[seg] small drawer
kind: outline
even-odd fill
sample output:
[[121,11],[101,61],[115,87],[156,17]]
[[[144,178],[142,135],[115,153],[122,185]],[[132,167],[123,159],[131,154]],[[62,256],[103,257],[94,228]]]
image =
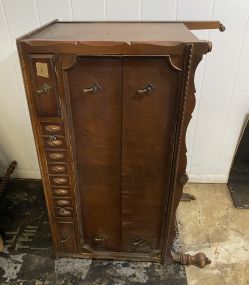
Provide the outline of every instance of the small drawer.
[[47,161],[50,162],[66,162],[67,160],[67,156],[66,151],[57,151],[47,150],[46,153]]
[[52,135],[48,136],[43,136],[44,147],[46,148],[55,149],[64,149],[66,148],[65,139],[63,136],[55,135]]
[[77,252],[76,239],[75,234],[75,230],[73,222],[57,222],[57,227],[59,236],[60,244],[60,250],[64,253],[75,253]]
[[57,207],[72,207],[72,203],[71,199],[59,198],[55,198],[53,199],[54,203],[54,206]]
[[50,176],[49,179],[50,179],[50,183],[51,185],[60,186],[69,186],[69,177],[67,176]]
[[53,208],[55,209],[55,215],[58,217],[72,217],[73,215],[73,208],[69,207],[57,207]]
[[45,136],[46,134],[49,135],[57,134],[60,135],[64,135],[64,128],[63,123],[41,123],[42,132]]
[[51,174],[68,174],[68,168],[67,164],[48,164],[48,173]]
[[38,115],[38,116],[43,117],[61,117],[60,110],[60,103],[57,85],[57,80],[55,71],[57,59],[55,55],[51,54],[34,54],[29,56],[30,60],[31,73],[32,79],[33,94]]
[[52,196],[57,197],[55,196],[62,197],[70,197],[71,195],[70,190],[69,188],[55,187],[51,187],[52,195]]

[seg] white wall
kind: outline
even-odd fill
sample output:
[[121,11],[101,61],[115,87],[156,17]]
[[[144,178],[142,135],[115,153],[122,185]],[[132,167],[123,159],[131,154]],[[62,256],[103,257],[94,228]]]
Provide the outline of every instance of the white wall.
[[9,161],[16,159],[19,164],[14,176],[21,177],[40,178],[39,170],[29,118],[25,96],[15,44],[15,38],[55,18],[62,20],[199,20],[220,20],[228,28],[224,34],[217,31],[200,31],[195,33],[202,39],[208,39],[213,42],[213,51],[207,56],[199,67],[196,78],[197,98],[196,108],[188,130],[187,138],[188,154],[188,170],[192,181],[211,182],[222,182],[226,181],[233,155],[245,116],[249,111],[249,27],[248,23],[249,7],[249,0],[187,0],[65,0],[0,0],[0,158],[0,165],[6,167]]

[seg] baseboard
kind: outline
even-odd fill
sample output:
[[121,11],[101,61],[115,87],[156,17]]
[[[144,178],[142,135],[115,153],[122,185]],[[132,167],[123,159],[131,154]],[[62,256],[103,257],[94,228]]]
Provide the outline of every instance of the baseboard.
[[228,175],[224,175],[208,174],[200,175],[190,174],[189,177],[189,182],[192,183],[227,183],[228,177]]
[[15,178],[30,179],[41,179],[41,175],[39,170],[32,171],[31,169],[31,171],[27,170],[23,170],[15,169],[12,175],[11,174],[11,178]]

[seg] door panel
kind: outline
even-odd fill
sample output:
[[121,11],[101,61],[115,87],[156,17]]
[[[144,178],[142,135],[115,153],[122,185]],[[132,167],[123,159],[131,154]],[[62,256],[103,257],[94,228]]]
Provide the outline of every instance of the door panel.
[[123,177],[122,200],[122,250],[128,252],[138,252],[147,253],[160,250],[160,240],[163,212],[166,197],[168,190],[170,177],[171,147],[172,134],[174,133],[174,117],[176,112],[179,72],[171,66],[170,61],[165,57],[126,57],[123,61],[123,118],[122,127],[123,131],[122,138],[122,173]]
[[120,251],[121,235],[121,134],[122,76],[122,61],[120,57],[92,57],[86,58],[82,57],[78,57],[75,65],[67,72],[68,88],[71,104],[72,116],[75,140],[75,145],[81,203],[83,222],[84,243],[89,246],[94,250],[99,250]]

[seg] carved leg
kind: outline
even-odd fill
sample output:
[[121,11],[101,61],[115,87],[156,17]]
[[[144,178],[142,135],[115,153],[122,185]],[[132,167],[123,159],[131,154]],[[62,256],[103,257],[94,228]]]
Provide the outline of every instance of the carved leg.
[[204,253],[200,252],[193,256],[189,255],[191,254],[176,253],[172,252],[173,261],[176,262],[180,263],[181,265],[185,265],[189,266],[190,265],[194,265],[200,268],[204,268],[207,265],[211,263],[211,260],[208,259]]
[[195,200],[197,198],[191,194],[187,193],[182,193],[182,195],[180,201],[189,202],[192,200]]

